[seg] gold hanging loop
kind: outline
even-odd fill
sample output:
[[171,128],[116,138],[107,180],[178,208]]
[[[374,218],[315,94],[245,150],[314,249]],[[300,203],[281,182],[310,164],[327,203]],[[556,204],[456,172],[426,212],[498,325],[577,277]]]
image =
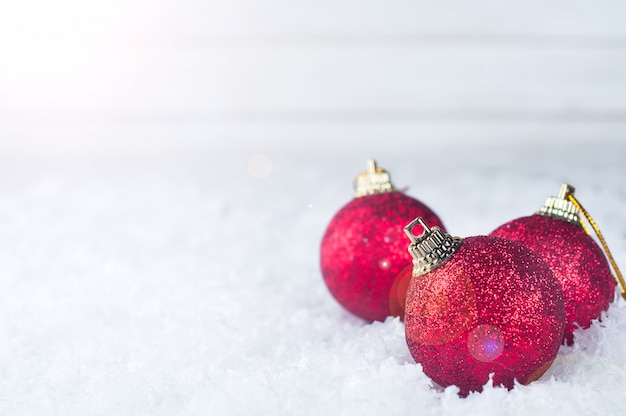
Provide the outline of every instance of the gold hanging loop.
[[[572,193],[568,193],[568,198],[580,211],[585,217],[595,232],[602,246],[617,277],[613,276],[615,281],[620,286],[622,297],[626,300],[626,284],[622,275],[614,259],[602,234],[599,228],[589,213],[582,206]],[[589,233],[585,227],[585,231],[589,234]]]

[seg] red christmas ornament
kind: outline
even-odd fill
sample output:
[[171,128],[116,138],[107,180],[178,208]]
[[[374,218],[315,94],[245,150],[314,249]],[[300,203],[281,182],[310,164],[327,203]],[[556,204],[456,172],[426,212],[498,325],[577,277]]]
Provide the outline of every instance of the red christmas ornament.
[[490,235],[504,238],[521,243],[531,249],[547,262],[563,287],[566,321],[564,340],[571,345],[573,341],[573,333],[579,324],[583,328],[588,328],[594,319],[599,319],[602,311],[607,310],[609,303],[613,301],[615,284],[608,262],[602,250],[583,228],[579,209],[568,199],[568,195],[573,194],[574,188],[567,184],[563,184],[558,197],[549,197],[543,207],[534,215],[515,219],[494,230]]
[[432,223],[443,227],[441,221],[431,209],[421,202],[395,189],[392,185],[388,173],[377,167],[374,161],[370,159],[367,171],[357,176],[355,183],[356,191],[355,198],[339,210],[328,225],[321,243],[321,269],[324,280],[330,292],[343,307],[355,315],[370,321],[376,320],[383,321],[390,313],[390,291],[396,275],[410,260],[402,230],[406,223],[416,216],[422,216]]
[[[565,317],[561,287],[548,265],[526,246],[505,239],[489,236],[468,237],[462,240],[445,233],[438,227],[429,228],[420,217],[404,228],[411,241],[409,249],[413,257],[413,277],[410,282],[406,301],[405,328],[407,344],[414,359],[421,364],[424,372],[441,386],[457,385],[462,396],[472,391],[480,391],[492,373],[494,384],[512,388],[515,380],[525,385],[541,376],[551,364],[556,356],[563,336]],[[413,235],[413,228],[419,224],[425,229],[419,236]]]

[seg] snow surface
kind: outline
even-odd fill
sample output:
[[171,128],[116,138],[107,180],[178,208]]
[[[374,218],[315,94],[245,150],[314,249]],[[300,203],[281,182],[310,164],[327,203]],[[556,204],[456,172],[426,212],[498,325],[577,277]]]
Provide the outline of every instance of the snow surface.
[[577,187],[577,196],[599,223],[618,263],[626,270],[626,146],[554,148],[542,145],[492,150],[476,148],[422,152],[388,147],[375,154],[359,152],[335,154],[331,149],[306,154],[274,151],[259,157],[248,151],[219,152],[204,146],[172,144],[154,149],[147,143],[124,152],[103,148],[50,148],[40,153],[12,144],[0,154],[0,415],[434,415],[626,415],[626,302],[619,297],[603,320],[584,331],[577,330],[574,347],[562,347],[555,363],[539,381],[511,390],[487,386],[483,392],[460,399],[455,388],[437,388],[412,359],[405,344],[403,324],[395,319],[369,324],[345,312],[328,293],[319,270],[319,245],[324,229],[336,211],[352,197],[352,179],[372,156],[389,171],[395,184],[434,208],[452,233],[463,236],[488,233],[503,222],[532,213],[566,181]]

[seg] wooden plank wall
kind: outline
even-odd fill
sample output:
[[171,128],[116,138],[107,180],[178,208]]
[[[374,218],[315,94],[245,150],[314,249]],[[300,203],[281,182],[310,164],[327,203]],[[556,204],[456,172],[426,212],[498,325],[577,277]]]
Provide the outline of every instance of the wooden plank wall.
[[293,149],[326,152],[360,147],[374,150],[381,146],[416,149],[449,146],[541,146],[545,144],[582,145],[613,143],[626,139],[626,2],[615,0],[501,1],[337,0],[231,0],[227,1],[179,0],[89,2],[32,0],[2,3],[0,22],[0,140],[30,140],[34,135],[76,141],[139,140],[203,142],[217,149]]

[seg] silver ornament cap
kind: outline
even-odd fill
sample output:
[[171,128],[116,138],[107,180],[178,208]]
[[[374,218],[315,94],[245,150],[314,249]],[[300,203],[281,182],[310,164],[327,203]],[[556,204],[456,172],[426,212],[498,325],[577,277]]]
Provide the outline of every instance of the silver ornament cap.
[[[463,240],[459,237],[456,237],[444,232],[440,227],[436,226],[431,228],[425,223],[421,217],[418,217],[404,228],[405,233],[411,241],[408,250],[413,258],[413,264],[412,277],[423,275],[436,268],[444,264],[446,260],[450,258],[460,246]],[[419,224],[423,227],[423,231],[419,236],[413,235],[413,228]]]
[[355,189],[355,198],[382,193],[391,192],[395,190],[391,182],[389,173],[386,171],[378,167],[375,161],[371,159],[367,161],[367,170],[359,174],[355,179],[354,185]]
[[571,193],[573,195],[575,191],[574,187],[566,183],[562,183],[558,196],[552,196],[548,197],[543,207],[541,207],[535,214],[564,220],[582,227],[580,216],[581,212],[572,201],[570,201],[568,197]]

